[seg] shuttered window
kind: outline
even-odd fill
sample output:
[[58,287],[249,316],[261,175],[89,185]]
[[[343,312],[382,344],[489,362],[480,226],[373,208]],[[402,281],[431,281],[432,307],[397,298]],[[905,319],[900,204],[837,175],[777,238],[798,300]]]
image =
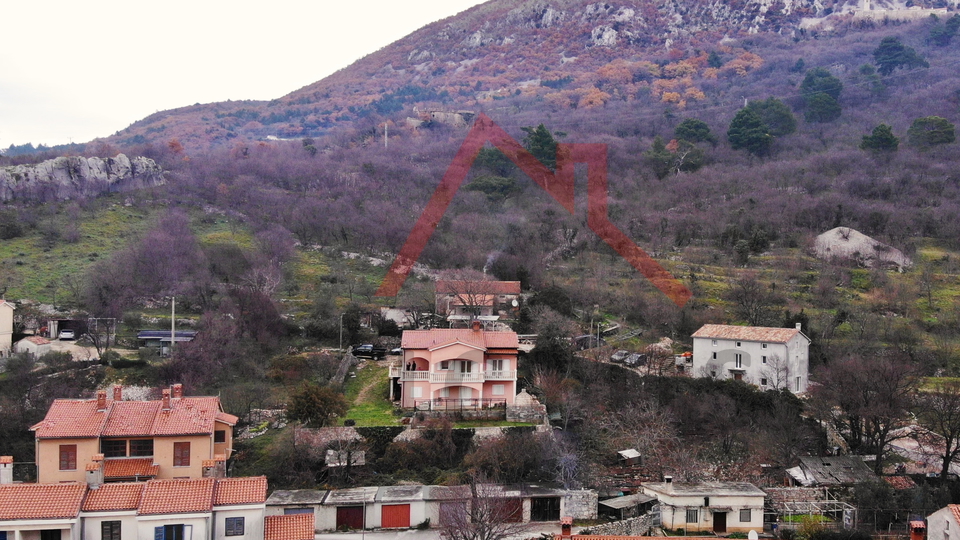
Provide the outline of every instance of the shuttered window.
[[175,442],[174,447],[173,465],[176,467],[185,467],[190,466],[190,442]]
[[77,445],[73,444],[74,445],[59,445],[59,470],[77,470]]

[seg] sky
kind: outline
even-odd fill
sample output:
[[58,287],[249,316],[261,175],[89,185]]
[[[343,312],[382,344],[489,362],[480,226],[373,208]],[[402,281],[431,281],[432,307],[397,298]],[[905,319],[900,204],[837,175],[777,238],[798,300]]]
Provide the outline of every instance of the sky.
[[167,0],[163,2],[132,2],[128,0],[52,0],[8,2],[3,9],[4,28],[0,35],[0,149],[27,143],[52,145],[86,141],[114,133],[155,112],[200,103],[246,99],[267,100],[281,97],[320,79],[430,23],[480,4],[481,0],[237,0]]

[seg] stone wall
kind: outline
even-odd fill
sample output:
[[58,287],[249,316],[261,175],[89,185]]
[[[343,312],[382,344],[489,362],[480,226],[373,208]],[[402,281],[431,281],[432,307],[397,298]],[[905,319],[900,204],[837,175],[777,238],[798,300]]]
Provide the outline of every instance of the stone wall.
[[581,489],[583,490],[572,490],[565,493],[563,497],[563,508],[562,512],[563,516],[571,517],[575,519],[596,519],[598,515],[598,492],[591,490]]
[[584,535],[631,536],[644,536],[648,535],[650,530],[655,524],[655,517],[659,510],[655,509],[653,511],[638,517],[629,519],[591,527],[581,530],[579,534]]

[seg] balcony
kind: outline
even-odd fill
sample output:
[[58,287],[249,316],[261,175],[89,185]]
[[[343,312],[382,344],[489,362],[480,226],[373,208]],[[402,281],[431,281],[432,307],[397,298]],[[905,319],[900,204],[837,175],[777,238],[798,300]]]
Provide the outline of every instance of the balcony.
[[516,379],[516,370],[504,370],[481,372],[436,371],[432,372],[424,371],[406,371],[397,366],[390,367],[389,377],[398,378],[402,382],[414,382],[418,381],[438,384],[481,383],[487,381],[512,381]]

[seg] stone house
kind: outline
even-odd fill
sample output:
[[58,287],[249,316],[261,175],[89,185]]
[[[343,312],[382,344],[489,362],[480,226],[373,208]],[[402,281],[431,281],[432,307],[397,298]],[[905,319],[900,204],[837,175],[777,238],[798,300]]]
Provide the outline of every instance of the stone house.
[[788,389],[794,393],[805,393],[809,383],[809,351],[810,339],[801,332],[799,323],[796,328],[756,327],[706,324],[693,334],[693,353],[691,370],[691,376],[741,380],[758,386],[762,389]]

